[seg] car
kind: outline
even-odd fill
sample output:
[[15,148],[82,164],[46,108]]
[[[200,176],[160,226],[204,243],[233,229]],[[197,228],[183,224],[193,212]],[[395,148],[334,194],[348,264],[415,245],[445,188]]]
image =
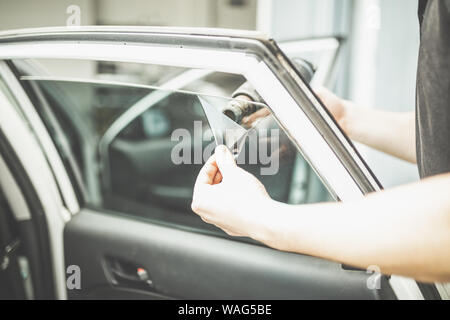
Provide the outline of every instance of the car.
[[[260,33],[228,30],[150,27],[96,27],[42,28],[0,32],[0,161],[2,224],[0,243],[6,249],[2,261],[5,285],[0,291],[1,297],[45,299],[429,299],[440,298],[437,285],[423,284],[404,277],[383,275],[375,265],[365,271],[315,257],[274,250],[247,238],[234,238],[203,222],[190,208],[194,180],[200,168],[217,143],[214,126],[206,111],[206,104],[221,117],[221,108],[232,102],[231,93],[246,80],[261,95],[261,101],[251,103],[254,108],[270,110],[269,114],[251,128],[239,127],[249,136],[238,155],[243,167],[257,176],[275,200],[294,204],[358,199],[371,192],[380,191],[382,187],[356,148],[324,107],[286,52],[295,51],[295,44],[285,45],[285,51],[273,40]],[[335,58],[334,54],[325,59],[326,68],[319,68],[313,82],[327,83]],[[258,151],[251,162],[251,129],[257,133]],[[310,45],[328,41],[335,53],[339,39],[306,41]]]

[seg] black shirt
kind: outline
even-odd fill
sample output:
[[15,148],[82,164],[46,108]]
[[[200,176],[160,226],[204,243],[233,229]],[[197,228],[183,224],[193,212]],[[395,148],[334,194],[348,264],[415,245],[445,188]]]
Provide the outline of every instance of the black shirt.
[[416,99],[416,142],[417,160],[420,176],[425,177],[447,172],[450,172],[450,0],[419,0],[420,44],[417,76]]

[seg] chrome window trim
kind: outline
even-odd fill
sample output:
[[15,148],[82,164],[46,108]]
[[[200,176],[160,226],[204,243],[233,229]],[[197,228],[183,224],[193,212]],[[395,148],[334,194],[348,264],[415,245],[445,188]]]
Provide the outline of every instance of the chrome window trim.
[[[84,42],[121,42],[125,45],[133,43],[157,45],[181,49],[186,48],[199,48],[231,51],[251,54],[256,56],[267,64],[298,104],[302,106],[302,110],[321,134],[327,137],[329,146],[337,156],[358,186],[365,193],[381,190],[381,186],[352,143],[343,133],[324,107],[301,78],[290,62],[276,44],[262,33],[248,31],[217,29],[165,27],[134,27],[84,26],[82,27],[64,27],[15,30],[0,33],[0,43],[32,43],[36,41],[50,42],[67,41],[73,41],[80,44]],[[327,186],[326,179],[318,173]],[[189,67],[201,67],[202,63],[198,65]],[[181,62],[180,66],[187,66]],[[301,93],[297,88],[301,87]],[[134,62],[139,62],[137,58]]]
[[[105,176],[105,181],[104,186],[106,189],[110,180],[109,173],[108,147],[115,137],[132,121],[156,103],[169,95],[172,90],[180,90],[191,82],[205,77],[213,73],[214,71],[203,69],[190,69],[182,73],[157,86],[146,85],[142,86],[130,83],[130,86],[167,90],[158,94],[154,92],[138,101],[115,120],[100,139],[99,146],[100,158],[103,164]],[[334,37],[327,37],[318,39],[302,39],[280,43],[280,46],[289,57],[301,57],[302,52],[322,51],[322,57],[316,66],[316,71],[311,83],[318,85],[328,85],[332,81],[333,65],[337,57],[340,46],[340,40]],[[120,83],[114,81],[91,79],[82,79],[78,78],[54,76],[35,72],[33,76],[22,76],[20,80],[26,80],[73,81],[80,82],[116,85],[129,85],[126,83]]]
[[[321,150],[329,156],[311,159],[311,149],[306,152],[300,148],[303,154],[330,190],[341,200],[349,199],[347,189],[353,189],[353,184],[347,181],[346,173],[340,172],[342,168],[349,173],[352,180],[363,193],[380,190],[379,184],[354,147],[347,139],[310,89],[301,79],[291,64],[274,42],[260,37],[241,38],[238,32],[230,36],[221,36],[201,35],[199,30],[194,32],[190,29],[183,33],[178,29],[168,33],[166,28],[150,28],[152,33],[147,32],[148,28],[129,28],[125,31],[117,31],[125,28],[110,28],[80,27],[78,28],[49,28],[26,32],[2,33],[0,37],[0,58],[65,58],[111,60],[174,65],[195,68],[204,68],[241,74],[251,81],[257,89],[260,82],[272,82],[277,79],[283,85],[278,88],[290,95],[284,102],[289,103],[291,115],[284,114],[284,120],[280,119],[280,112],[283,108],[275,108],[274,113],[284,129],[291,126],[286,126],[293,114],[303,113],[307,118],[304,125],[316,127],[321,136],[315,140],[325,142],[334,154]],[[291,130],[286,130],[300,146],[298,134],[294,135]],[[337,166],[328,159],[337,159],[341,165]],[[359,193],[353,190],[351,198]],[[278,99],[263,97],[274,102]],[[333,175],[340,175],[340,182]],[[319,164],[326,160],[329,164]],[[294,102],[298,110],[294,111]],[[105,50],[107,46],[113,50]]]
[[[77,41],[77,43],[57,42],[51,43],[43,42],[38,46],[31,44],[16,44],[4,47],[0,52],[0,58],[31,58],[27,52],[33,51],[33,58],[47,58],[86,59],[146,63],[196,68],[207,68],[217,71],[241,74],[251,82],[272,108],[282,127],[292,129],[287,131],[298,146],[302,146],[301,152],[309,144],[309,151],[303,152],[305,159],[313,158],[309,160],[331,192],[343,200],[361,196],[361,192],[328,145],[326,139],[318,132],[314,128],[312,124],[304,115],[296,102],[287,92],[267,66],[253,56],[248,54],[207,49],[192,49],[142,45],[109,43],[89,43]],[[307,133],[308,139],[304,139],[301,144],[297,141],[303,132]],[[245,70],[240,70],[238,66],[244,66]],[[274,93],[282,91],[282,95]],[[276,90],[272,89],[275,83]],[[296,130],[300,133],[291,133]],[[292,116],[297,113],[298,117]]]

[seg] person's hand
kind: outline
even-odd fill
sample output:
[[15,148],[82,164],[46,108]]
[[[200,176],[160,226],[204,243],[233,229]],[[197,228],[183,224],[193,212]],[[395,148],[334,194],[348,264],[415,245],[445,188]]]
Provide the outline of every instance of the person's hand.
[[247,116],[242,119],[242,125],[244,125],[249,128],[250,127],[251,127],[258,121],[267,117],[271,114],[268,108],[266,107],[264,107]]
[[335,95],[335,94],[324,87],[320,86],[321,87],[314,88],[314,91],[342,128],[347,132],[346,123],[346,101]]
[[223,230],[228,234],[234,236],[247,236],[256,238],[256,234],[261,233],[264,225],[263,219],[264,215],[263,212],[267,212],[267,204],[272,201],[261,182],[251,174],[242,169],[237,166],[233,156],[226,146],[221,145],[216,148],[215,153],[206,163],[202,168],[195,183],[192,204],[192,210],[197,214],[206,222],[215,225]]

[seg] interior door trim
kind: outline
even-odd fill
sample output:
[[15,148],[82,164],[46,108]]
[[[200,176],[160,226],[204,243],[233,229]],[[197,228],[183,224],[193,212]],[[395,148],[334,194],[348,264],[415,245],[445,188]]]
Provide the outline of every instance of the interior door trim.
[[[337,263],[309,256],[283,252],[267,247],[175,229],[165,226],[141,222],[130,218],[101,213],[88,209],[82,209],[80,213],[74,217],[66,229],[64,234],[66,263],[79,266],[81,270],[90,270],[81,277],[81,291],[74,290],[68,293],[70,298],[82,298],[91,297],[96,288],[113,287],[120,288],[120,283],[116,283],[109,272],[107,261],[113,258],[139,265],[147,271],[152,280],[152,286],[146,292],[172,298],[211,299],[395,299],[395,295],[390,286],[386,276],[380,276],[381,290],[370,289],[367,284],[372,275],[363,271],[345,270]],[[233,273],[237,270],[243,271],[246,278],[246,286],[242,286],[242,279]],[[102,236],[98,236],[98,226],[102,226]],[[84,250],[73,250],[74,246],[81,246]]]

